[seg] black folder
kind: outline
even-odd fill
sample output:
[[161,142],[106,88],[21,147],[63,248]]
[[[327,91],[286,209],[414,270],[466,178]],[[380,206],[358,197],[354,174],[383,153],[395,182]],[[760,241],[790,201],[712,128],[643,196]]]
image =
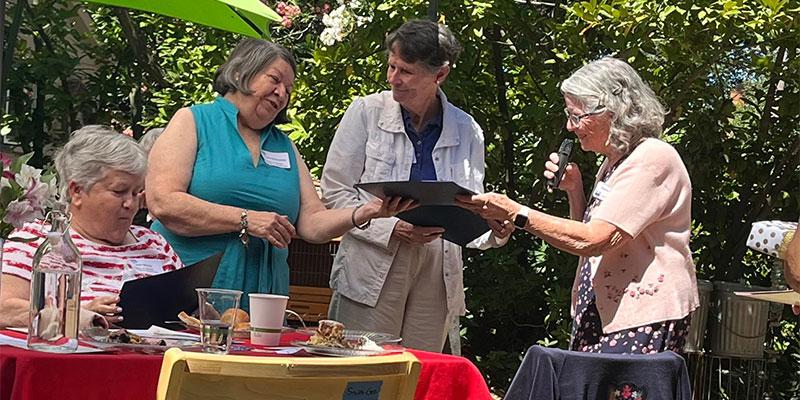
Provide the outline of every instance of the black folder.
[[443,227],[445,231],[442,236],[445,240],[463,246],[490,230],[489,226],[483,218],[468,210],[455,205],[455,195],[472,195],[476,193],[453,182],[445,181],[388,181],[390,182],[357,183],[354,187],[368,192],[382,199],[389,197],[397,197],[412,198],[418,201],[420,206],[397,215],[397,217],[416,226],[433,227]]
[[210,288],[216,273],[223,253],[219,253],[198,263],[173,271],[125,282],[121,290],[119,306],[122,310],[123,321],[117,324],[123,328],[140,329],[145,329],[153,325],[165,326],[165,321],[175,321],[181,311],[191,312],[197,308],[198,298],[195,288]]

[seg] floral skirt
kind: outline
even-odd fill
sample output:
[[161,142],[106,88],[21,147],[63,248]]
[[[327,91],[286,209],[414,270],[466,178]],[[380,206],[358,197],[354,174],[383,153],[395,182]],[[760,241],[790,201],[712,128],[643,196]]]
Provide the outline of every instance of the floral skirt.
[[664,321],[605,334],[602,329],[602,323],[596,305],[595,295],[590,278],[590,267],[587,262],[581,269],[581,278],[578,289],[575,320],[573,320],[571,350],[596,353],[635,354],[650,354],[670,350],[682,354],[690,324],[690,315],[681,319]]
[[650,354],[670,350],[682,354],[690,322],[690,316],[677,320],[669,320],[606,334],[602,332],[602,325],[594,301],[587,308],[580,323],[573,323],[573,338],[570,346],[571,350],[596,353],[637,354]]

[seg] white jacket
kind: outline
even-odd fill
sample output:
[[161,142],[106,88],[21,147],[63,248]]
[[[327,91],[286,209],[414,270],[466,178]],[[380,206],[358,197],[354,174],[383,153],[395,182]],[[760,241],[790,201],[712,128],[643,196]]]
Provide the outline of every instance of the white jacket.
[[[414,149],[405,132],[400,105],[393,99],[391,91],[385,91],[354,100],[344,115],[329,149],[321,181],[323,200],[328,208],[352,207],[368,201],[370,194],[358,191],[352,187],[358,183],[408,180],[414,157]],[[375,306],[391,264],[398,251],[399,242],[390,238],[398,218],[374,219],[367,230],[353,229],[344,235],[334,260],[330,282],[330,287],[349,299],[371,306]],[[443,123],[441,135],[432,152],[437,179],[441,181],[451,181],[479,193],[483,193],[484,163],[484,140],[482,130],[471,116],[448,102],[441,89],[438,93],[442,103]],[[449,312],[463,315],[465,311],[461,247],[439,238],[442,245],[443,270]],[[500,240],[488,233],[472,242],[469,247],[489,248],[505,244],[506,240]]]

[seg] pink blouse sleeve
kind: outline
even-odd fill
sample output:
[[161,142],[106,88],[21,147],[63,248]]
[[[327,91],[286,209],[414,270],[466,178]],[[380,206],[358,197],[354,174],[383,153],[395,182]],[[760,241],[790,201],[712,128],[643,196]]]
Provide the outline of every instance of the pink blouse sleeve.
[[651,139],[640,145],[614,172],[608,182],[610,189],[605,198],[592,212],[592,219],[598,219],[611,223],[635,238],[648,226],[667,216],[679,206],[681,195],[690,189],[689,179],[678,153],[669,145],[655,139]]

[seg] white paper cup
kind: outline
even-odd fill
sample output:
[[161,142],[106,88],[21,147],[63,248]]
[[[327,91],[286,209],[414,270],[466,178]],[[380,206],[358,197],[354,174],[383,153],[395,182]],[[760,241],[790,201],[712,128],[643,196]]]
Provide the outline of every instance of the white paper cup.
[[258,345],[269,346],[275,346],[279,344],[281,333],[283,326],[285,311],[289,297],[281,295],[252,293],[249,294],[250,306],[251,343]]

